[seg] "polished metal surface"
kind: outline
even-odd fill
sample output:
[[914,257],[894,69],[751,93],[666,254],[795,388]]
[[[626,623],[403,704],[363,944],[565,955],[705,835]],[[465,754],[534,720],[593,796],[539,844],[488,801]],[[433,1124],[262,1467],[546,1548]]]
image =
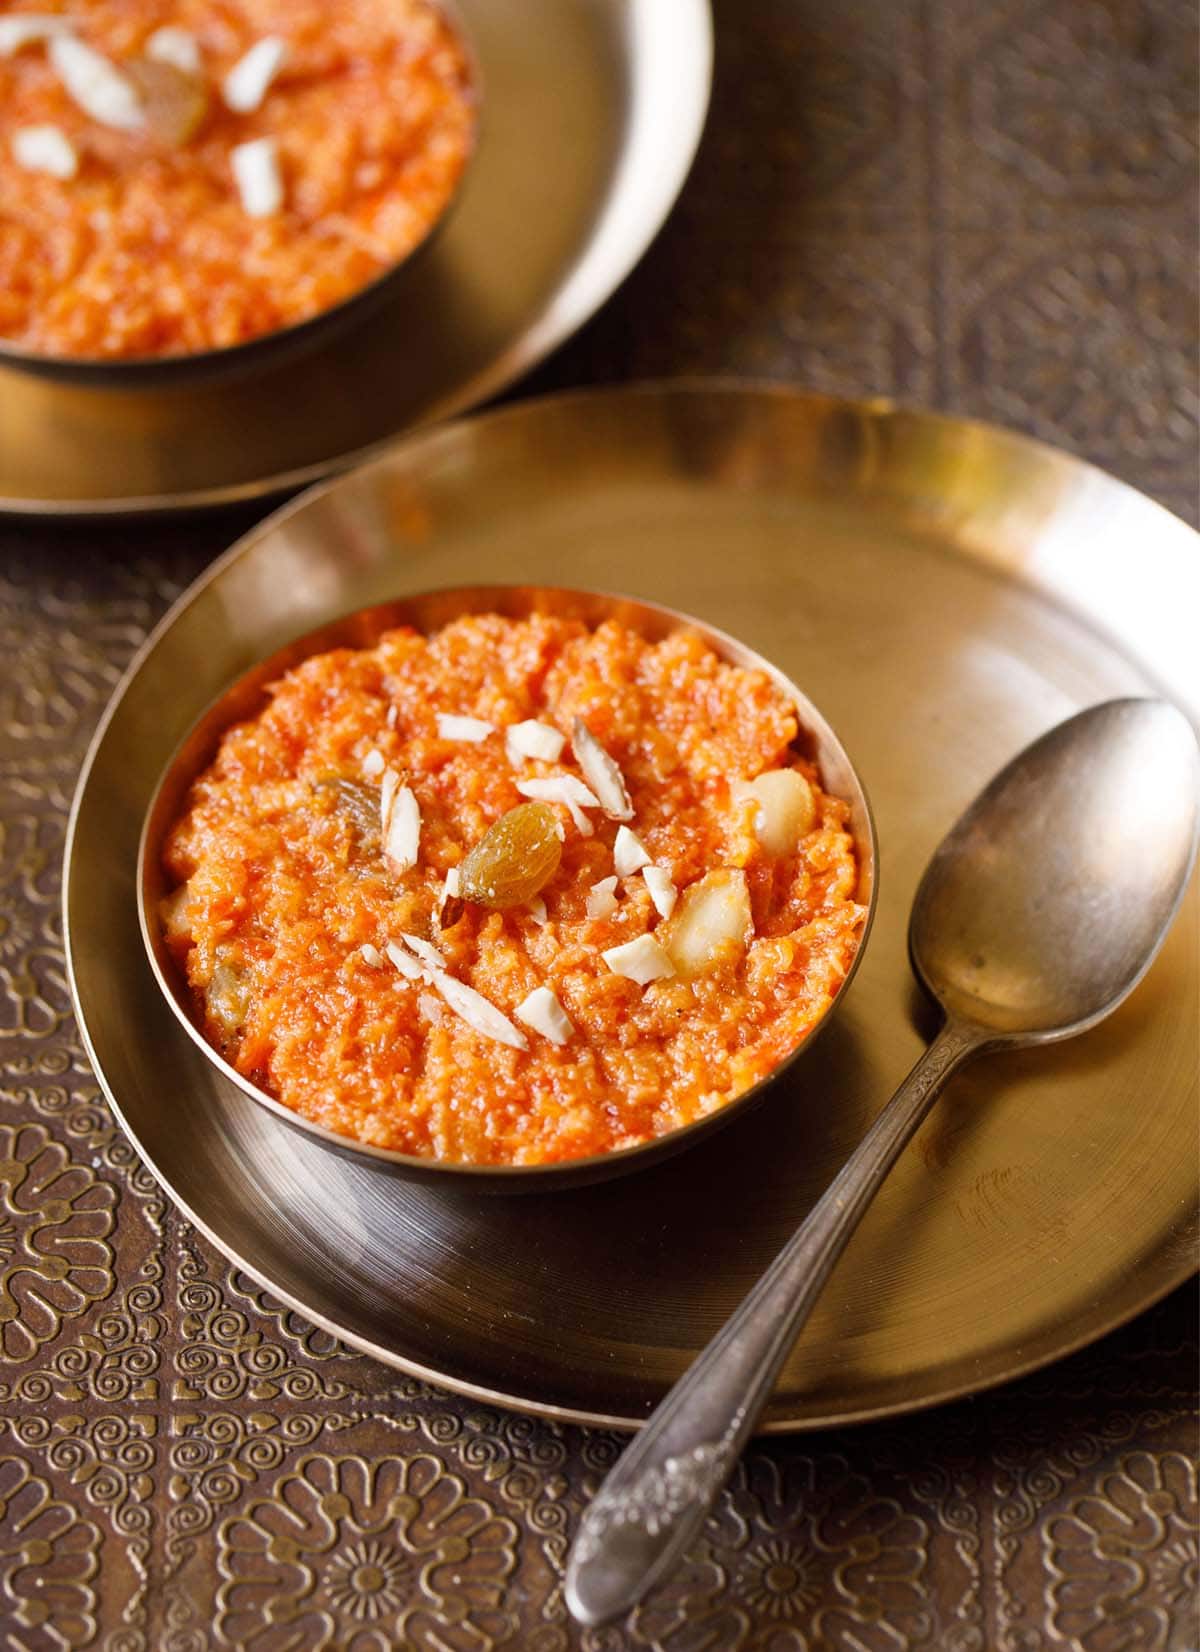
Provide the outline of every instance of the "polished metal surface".
[[566,1573],[566,1596],[574,1617],[586,1624],[606,1624],[630,1610],[676,1566],[710,1514],[756,1425],[784,1360],[868,1206],[951,1076],[973,1055],[1076,1037],[1110,1014],[1148,970],[1177,912],[1195,862],[1200,805],[1200,747],[1183,714],[1162,700],[1125,699],[1102,703],[1066,720],[1014,758],[988,786],[937,848],[918,889],[908,935],[913,968],[945,1012],[940,1031],[772,1265],[628,1446],[584,1515]]
[[314,348],[273,361],[283,334],[246,348],[262,361],[233,381],[96,388],[57,382],[0,364],[0,510],[53,515],[144,512],[243,500],[300,486],[347,465],[402,429],[463,409],[507,386],[583,323],[627,275],[657,231],[684,181],[704,123],[711,75],[712,28],[704,0],[457,0],[456,8],[477,60],[482,95],[479,140],[451,214],[415,260],[345,314],[315,320],[325,335]]
[[[928,1036],[903,955],[911,889],[947,826],[1009,755],[1082,706],[1110,697],[1162,693],[1198,719],[1200,682],[1190,621],[1200,599],[1196,535],[1158,506],[1082,464],[1017,436],[953,419],[763,389],[713,385],[591,393],[530,403],[409,439],[366,468],[280,511],[207,572],[142,651],[95,741],[72,815],[65,894],[70,969],[90,1057],[143,1156],[214,1243],[283,1297],[360,1349],[450,1387],[549,1415],[637,1424],[688,1367],[816,1200]],[[423,590],[499,579],[551,584],[564,579],[696,612],[773,660],[817,700],[843,738],[871,795],[880,837],[880,893],[872,942],[842,1012],[757,1113],[670,1163],[603,1186],[520,1200],[443,1193],[330,1157],[219,1080],[168,1010],[145,960],[135,915],[137,838],[161,768],[206,704],[264,655],[337,616]],[[764,1426],[790,1429],[911,1409],[1030,1370],[1124,1321],[1189,1274],[1196,1250],[1196,883],[1148,977],[1109,1019],[1077,1040],[967,1069],[885,1183],[783,1368]]]
[[407,624],[426,634],[467,613],[499,613],[522,618],[536,612],[577,619],[593,627],[611,618],[653,641],[685,626],[697,630],[720,658],[772,677],[797,709],[803,749],[817,760],[824,786],[847,803],[859,869],[857,897],[866,909],[859,948],[830,1012],[839,1007],[861,960],[873,920],[876,890],[876,844],[868,799],[846,751],[820,711],[793,681],[741,642],[683,612],[617,595],[559,587],[483,585],[422,593],[353,614],[289,643],[226,688],[173,753],[150,802],[138,848],[137,893],[139,923],[150,966],[181,1027],[222,1077],[263,1108],[265,1113],[313,1142],[398,1176],[476,1192],[531,1193],[585,1185],[646,1168],[704,1140],[761,1102],[823,1028],[829,1015],[822,1017],[774,1072],[726,1106],[685,1128],[618,1152],[552,1164],[491,1166],[441,1161],[363,1144],[312,1123],[277,1101],[221,1057],[195,1023],[192,997],[164,938],[158,914],[166,889],[162,873],[163,843],[183,808],[192,782],[211,763],[224,731],[264,709],[268,686],[301,660],[335,647],[371,647],[388,628]]

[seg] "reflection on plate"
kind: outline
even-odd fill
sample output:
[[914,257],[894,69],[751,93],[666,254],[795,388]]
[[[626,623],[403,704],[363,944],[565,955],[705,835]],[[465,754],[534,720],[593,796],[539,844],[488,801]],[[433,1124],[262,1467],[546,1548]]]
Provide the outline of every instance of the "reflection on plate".
[[0,367],[0,509],[52,515],[163,510],[251,498],[302,485],[343,466],[406,427],[450,414],[495,393],[531,367],[587,319],[629,272],[661,224],[687,174],[707,109],[711,64],[711,21],[704,0],[455,0],[479,65],[483,101],[479,143],[452,215],[425,254],[399,277],[385,304],[315,349],[240,380],[142,390],[82,389]]
[[[278,513],[205,574],[140,655],[95,742],[73,814],[65,885],[69,956],[81,1022],[97,1070],[139,1149],[179,1203],[229,1257],[349,1342],[417,1375],[536,1412],[626,1425],[642,1418],[721,1322],[817,1196],[921,1048],[926,1030],[904,955],[909,900],[933,845],[985,780],[1023,744],[1081,706],[1113,695],[1164,692],[1198,716],[1200,673],[1185,623],[1200,602],[1200,545],[1185,525],[1115,481],[1024,439],[958,421],[762,390],[700,386],[587,394],[522,405],[398,444],[367,468]],[[134,906],[135,846],[161,764],[202,707],[251,662],[332,616],[440,584],[569,580],[687,608],[746,639],[819,697],[873,794],[881,846],[880,899],[871,947],[837,1022],[758,1112],[677,1161],[609,1185],[517,1201],[409,1187],[288,1138],[212,1070],[163,1004],[142,953]],[[1149,977],[1107,1023],[1068,1045],[1000,1057],[958,1076],[869,1211],[783,1372],[766,1426],[795,1429],[912,1408],[998,1382],[1062,1354],[1135,1313],[1189,1274],[1196,1249],[1196,885]]]

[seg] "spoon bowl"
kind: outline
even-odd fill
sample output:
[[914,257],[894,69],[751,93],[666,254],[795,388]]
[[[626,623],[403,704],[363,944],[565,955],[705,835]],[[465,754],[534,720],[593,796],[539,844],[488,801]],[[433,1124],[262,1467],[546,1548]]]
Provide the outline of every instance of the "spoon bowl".
[[1109,1014],[1145,973],[1182,898],[1197,840],[1200,757],[1190,725],[1177,709],[1162,700],[1128,699],[1105,703],[1059,725],[1023,752],[994,778],[939,845],[919,885],[909,925],[910,958],[918,978],[949,1015],[1009,1042],[1026,1044],[1064,1039],[1084,1030]]
[[566,1598],[574,1617],[587,1624],[607,1623],[637,1603],[676,1563],[702,1524],[752,1432],[797,1335],[869,1203],[955,1069],[981,1050],[1058,1040],[1086,1030],[1112,1011],[1148,970],[1179,907],[1195,860],[1200,809],[1200,751],[1190,725],[1177,709],[1159,700],[1122,699],[1087,709],[1034,742],[994,778],[939,845],[918,887],[909,928],[909,953],[918,977],[946,1011],[944,1025],[811,1212],[725,1326],[672,1389],[617,1464],[585,1514],[567,1569]]

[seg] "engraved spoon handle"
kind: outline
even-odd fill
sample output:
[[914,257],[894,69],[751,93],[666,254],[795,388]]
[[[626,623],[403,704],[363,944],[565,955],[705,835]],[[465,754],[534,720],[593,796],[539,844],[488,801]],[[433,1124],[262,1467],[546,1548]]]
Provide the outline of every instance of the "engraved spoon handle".
[[837,1260],[882,1181],[932,1105],[949,1075],[985,1042],[978,1030],[950,1019],[923,1054],[811,1212],[734,1314],[664,1399],[618,1461],[584,1515],[567,1569],[566,1594],[571,1613],[584,1624],[605,1624],[629,1609],[671,1568],[698,1531],[726,1481],[771,1392],[780,1369]]

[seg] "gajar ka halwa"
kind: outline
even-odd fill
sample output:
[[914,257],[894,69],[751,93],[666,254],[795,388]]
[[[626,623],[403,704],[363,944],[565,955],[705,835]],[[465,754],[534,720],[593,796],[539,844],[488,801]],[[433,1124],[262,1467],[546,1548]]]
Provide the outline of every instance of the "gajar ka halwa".
[[464,44],[433,0],[354,0],[353,5],[296,0],[39,0],[28,8],[0,3],[0,338],[36,355],[92,359],[173,356],[232,346],[315,316],[361,289],[407,256],[445,211],[473,146],[477,104]]
[[527,1165],[592,1156],[659,1137],[718,1109],[778,1066],[829,1007],[854,957],[864,917],[847,805],[823,791],[814,765],[798,753],[796,708],[768,675],[726,664],[691,630],[651,643],[615,620],[593,628],[559,617],[472,615],[427,636],[396,628],[367,650],[340,649],[309,659],[276,682],[262,714],[228,731],[165,842],[164,935],[185,972],[207,1037],[239,1071],[307,1119],[357,1141],[446,1161]]

